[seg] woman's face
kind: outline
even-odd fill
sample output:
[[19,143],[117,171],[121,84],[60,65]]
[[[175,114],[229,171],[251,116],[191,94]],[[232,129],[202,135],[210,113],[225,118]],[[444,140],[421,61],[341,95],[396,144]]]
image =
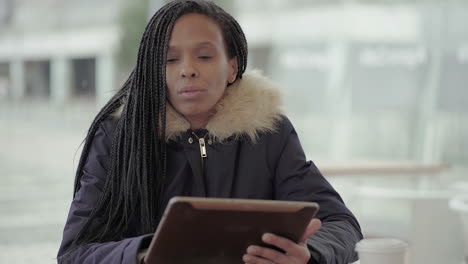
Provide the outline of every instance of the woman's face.
[[177,111],[183,115],[189,120],[197,118],[208,119],[212,113],[210,112],[222,97],[224,93],[228,83],[234,81],[237,73],[237,62],[236,58],[228,58],[227,50],[223,38],[220,27],[212,20],[206,16],[198,14],[187,14],[180,17],[175,24],[170,39],[167,59],[166,74],[166,80],[168,88],[168,97],[170,102]]

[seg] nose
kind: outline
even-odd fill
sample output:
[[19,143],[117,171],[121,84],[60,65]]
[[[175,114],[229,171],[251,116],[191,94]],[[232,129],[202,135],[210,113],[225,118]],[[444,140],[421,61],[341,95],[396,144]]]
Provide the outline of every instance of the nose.
[[193,78],[198,77],[199,74],[197,69],[192,60],[188,59],[185,59],[181,66],[180,74],[182,78]]

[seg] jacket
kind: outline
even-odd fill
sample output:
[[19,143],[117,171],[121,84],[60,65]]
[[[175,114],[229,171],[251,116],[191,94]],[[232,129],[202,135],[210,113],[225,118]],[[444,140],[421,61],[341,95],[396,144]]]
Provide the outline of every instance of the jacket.
[[[190,131],[190,124],[168,104],[167,109],[166,139],[167,143],[167,177],[169,178],[164,197],[166,201],[175,196],[213,197],[303,201],[316,202],[321,206],[317,216],[322,222],[322,227],[317,233],[308,239],[308,246],[312,253],[311,263],[330,264],[346,264],[358,259],[353,247],[363,237],[357,220],[347,208],[338,194],[311,161],[307,161],[294,127],[281,110],[279,88],[273,83],[256,72],[245,73],[243,78],[227,88],[225,95],[216,106],[216,112],[205,128],[195,131]],[[80,188],[72,202],[58,255],[58,263],[62,263],[62,256],[86,220],[100,196],[105,182],[113,133],[119,119],[119,111],[113,116],[102,122],[94,138],[83,172]],[[152,237],[152,233],[119,241],[91,244],[82,246],[72,254],[72,263],[86,264],[91,263],[137,263],[137,253],[147,247]],[[207,141],[203,149],[199,144],[202,137]],[[206,151],[206,157],[201,156],[202,151]]]

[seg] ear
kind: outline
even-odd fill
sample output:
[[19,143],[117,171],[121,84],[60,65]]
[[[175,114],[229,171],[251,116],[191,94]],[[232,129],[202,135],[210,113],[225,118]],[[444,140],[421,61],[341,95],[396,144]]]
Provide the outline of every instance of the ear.
[[231,58],[230,57],[228,64],[229,62],[229,68],[228,83],[233,83],[236,79],[236,78],[238,71],[238,64],[237,57],[235,56]]

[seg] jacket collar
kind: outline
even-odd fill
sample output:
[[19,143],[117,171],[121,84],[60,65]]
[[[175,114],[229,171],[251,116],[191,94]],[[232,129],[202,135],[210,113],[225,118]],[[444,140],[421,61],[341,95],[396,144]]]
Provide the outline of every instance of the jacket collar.
[[[265,77],[258,71],[251,71],[243,74],[243,77],[227,88],[224,97],[219,101],[215,107],[215,113],[211,118],[205,128],[208,132],[208,137],[217,142],[222,142],[231,137],[246,137],[253,142],[256,142],[258,135],[263,132],[270,132],[275,131],[277,122],[281,119],[282,113],[279,88],[271,81]],[[169,104],[167,106],[166,140],[175,139],[183,133],[190,129],[190,123]]]

